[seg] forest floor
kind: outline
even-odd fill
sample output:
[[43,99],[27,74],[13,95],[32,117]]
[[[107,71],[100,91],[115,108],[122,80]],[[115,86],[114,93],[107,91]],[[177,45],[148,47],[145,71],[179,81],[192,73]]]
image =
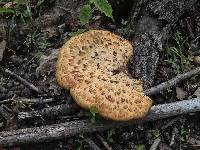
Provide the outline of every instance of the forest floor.
[[[24,12],[14,17],[9,14],[0,15],[0,58],[3,57],[0,61],[0,66],[3,70],[7,69],[27,81],[28,85],[8,73],[1,70],[0,75],[0,131],[11,131],[15,129],[33,127],[54,124],[69,121],[85,119],[99,119],[95,116],[91,117],[92,112],[88,113],[79,108],[71,114],[67,116],[59,116],[59,118],[37,118],[30,122],[26,120],[19,122],[15,117],[17,113],[43,109],[63,104],[70,105],[75,103],[69,93],[69,92],[59,88],[55,79],[55,64],[56,58],[52,53],[58,49],[71,37],[82,32],[86,29],[103,29],[111,31],[127,39],[126,31],[128,24],[128,17],[119,17],[115,22],[96,11],[92,21],[84,26],[80,25],[77,9],[83,2],[74,2],[73,6],[69,5],[71,12],[66,14],[67,8],[63,9],[58,7],[51,11],[55,2],[53,1],[46,3],[39,11],[36,10],[36,4],[30,4],[32,12],[31,18],[24,16],[24,23],[21,14],[31,12]],[[127,150],[146,150],[158,141],[157,149],[162,150],[177,150],[200,149],[200,113],[192,113],[185,115],[177,116],[146,123],[115,129],[115,128],[97,133],[83,134],[51,142],[24,145],[12,147],[11,149],[35,149],[42,150],[50,149],[55,150],[64,149],[71,150],[94,149],[93,141],[100,149]],[[161,54],[155,80],[155,85],[168,80],[176,76],[181,73],[186,72],[200,65],[200,18],[200,3],[193,10],[183,15],[175,25],[165,46],[165,48]],[[200,76],[195,76],[153,97],[157,99],[156,104],[160,104],[189,99],[192,97],[200,97]],[[31,103],[17,101],[21,98],[26,98],[29,100],[36,99],[40,101],[47,99],[53,99],[47,103]],[[41,93],[29,87],[32,83],[36,88],[41,90]],[[102,140],[107,143],[108,147],[102,144]],[[8,8],[13,6],[7,3]],[[38,22],[41,23],[39,27]]]

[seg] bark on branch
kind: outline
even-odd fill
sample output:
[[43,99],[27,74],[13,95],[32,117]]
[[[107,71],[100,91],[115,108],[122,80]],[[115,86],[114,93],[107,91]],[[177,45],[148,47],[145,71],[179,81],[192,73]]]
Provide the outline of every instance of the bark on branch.
[[168,81],[162,83],[156,86],[151,88],[144,91],[145,94],[150,96],[151,95],[157,94],[158,93],[165,89],[166,89],[175,85],[176,85],[182,81],[183,81],[188,78],[192,77],[192,76],[200,74],[200,67],[196,67],[198,68],[193,69],[188,72],[181,74],[175,77]]
[[82,133],[86,133],[98,131],[106,130],[110,128],[117,128],[131,125],[139,123],[143,123],[148,121],[152,121],[182,114],[186,114],[188,113],[200,111],[200,98],[196,98],[194,99],[181,101],[173,103],[157,105],[152,107],[149,113],[145,118],[138,120],[126,122],[117,122],[101,120],[94,123],[91,122],[87,120],[84,120],[68,122],[64,123],[45,126],[30,128],[22,129],[11,131],[5,131],[0,133],[0,146],[11,146],[23,144],[34,143],[45,142],[63,138],[76,135]]
[[43,108],[45,109],[35,111],[27,112],[19,112],[18,115],[18,119],[19,121],[24,120],[40,118],[44,119],[45,118],[53,118],[64,115],[68,115],[73,114],[79,110],[79,106],[74,104],[73,105],[69,105],[63,104],[62,105],[58,105],[53,107],[47,108]]
[[141,79],[144,83],[144,89],[148,89],[150,87],[154,84],[154,80],[159,60],[159,56],[165,47],[165,43],[169,36],[169,33],[174,25],[182,15],[190,9],[198,0],[181,0],[177,1],[169,0],[135,0],[133,6],[129,21],[129,29],[128,31],[132,30],[134,31],[132,35],[129,36],[133,36],[132,42],[134,43],[134,52],[133,56],[130,60],[129,65],[129,69],[132,75],[133,76]]

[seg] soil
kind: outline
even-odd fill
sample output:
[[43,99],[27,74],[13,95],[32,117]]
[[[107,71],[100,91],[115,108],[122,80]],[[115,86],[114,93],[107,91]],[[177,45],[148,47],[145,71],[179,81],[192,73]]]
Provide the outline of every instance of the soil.
[[[35,123],[11,121],[13,115],[15,116],[18,112],[25,111],[39,110],[48,107],[64,104],[75,104],[68,91],[61,89],[57,84],[54,78],[56,57],[47,57],[57,50],[64,42],[70,38],[70,34],[81,27],[73,15],[77,13],[75,9],[66,18],[69,20],[59,20],[59,23],[53,24],[48,24],[38,30],[35,37],[30,37],[36,28],[28,24],[28,30],[24,31],[24,26],[20,24],[21,28],[20,38],[15,35],[17,29],[10,33],[16,36],[8,37],[7,31],[0,38],[6,40],[7,44],[0,66],[3,70],[8,69],[43,91],[42,93],[38,93],[32,90],[14,77],[10,76],[4,72],[0,72],[0,108],[6,108],[7,116],[5,112],[0,111],[0,130],[2,131],[28,127],[32,127],[57,123],[66,121],[65,119],[57,120],[58,119],[39,121],[35,120]],[[71,150],[80,149],[95,149],[87,139],[92,139],[100,149],[108,149],[101,142],[97,136],[97,134],[101,136],[113,150],[138,150],[149,149],[156,140],[160,139],[157,149],[162,150],[175,150],[180,149],[184,150],[193,149],[195,150],[200,149],[200,113],[193,113],[185,115],[178,116],[160,120],[118,129],[112,129],[98,133],[87,134],[83,134],[56,141],[46,143],[32,144],[13,147],[12,149],[32,150],[36,149],[43,150],[50,149],[54,150],[63,149]],[[190,13],[184,14],[174,26],[171,36],[166,44],[166,48],[160,56],[159,65],[157,69],[154,85],[161,83],[168,80],[177,75],[177,63],[179,66],[179,60],[173,64],[164,61],[170,57],[166,52],[167,48],[175,45],[174,36],[178,30],[186,41],[182,47],[184,55],[189,56],[199,56],[200,37],[200,1],[198,5],[193,7]],[[153,104],[166,103],[182,100],[177,98],[177,87],[181,89],[185,94],[183,99],[187,99],[191,97],[200,85],[199,77],[196,76],[184,82],[153,97],[156,101]],[[109,30],[127,38],[123,33],[124,26],[119,22],[113,22],[108,18],[97,12],[96,19],[86,26],[86,28],[93,28]],[[55,100],[47,104],[42,103],[37,105],[25,104],[15,101],[3,102],[8,99],[15,99],[17,98],[38,98],[42,99],[51,98]],[[85,118],[90,119],[87,115],[79,115],[87,113],[80,108],[67,121]],[[185,67],[183,72],[187,71],[199,65],[191,61],[189,66]],[[44,15],[51,8],[54,3],[51,3],[42,11]],[[0,22],[5,25],[5,20],[11,23],[10,19],[5,19],[2,14]],[[82,3],[76,2],[76,5],[81,5]],[[10,28],[6,25],[6,29]]]

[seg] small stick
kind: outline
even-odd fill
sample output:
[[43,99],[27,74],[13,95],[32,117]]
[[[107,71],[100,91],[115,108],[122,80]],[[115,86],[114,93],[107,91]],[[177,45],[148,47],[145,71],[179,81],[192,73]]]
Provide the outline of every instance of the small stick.
[[104,144],[104,147],[108,150],[112,150],[112,149],[109,145],[100,134],[97,133],[95,134],[98,139],[99,139],[102,144],[103,146]]
[[176,134],[177,134],[177,130],[174,126],[172,133],[171,142],[170,140],[170,145],[171,147],[174,143]]
[[198,98],[194,98],[196,99],[185,100],[172,103],[168,104],[164,104],[153,106],[149,112],[149,114],[144,118],[137,120],[125,122],[119,122],[104,120],[100,120],[93,123],[88,120],[84,120],[67,122],[63,123],[44,126],[29,128],[21,129],[10,131],[6,131],[0,132],[0,146],[11,146],[23,144],[34,143],[45,142],[59,139],[67,137],[76,135],[82,133],[89,133],[93,132],[106,130],[112,128],[117,128],[135,124],[139,123],[143,123],[148,121],[152,121],[169,117],[194,112],[200,111],[200,99]]
[[171,121],[169,122],[160,128],[163,130],[169,127],[170,126],[171,126],[178,121],[182,119],[181,118],[180,116],[177,117],[169,120]]
[[160,84],[156,86],[151,88],[144,91],[145,94],[151,96],[149,95],[154,95],[165,89],[166,89],[175,85],[186,79],[198,74],[200,74],[200,67],[198,67],[194,69],[189,71],[189,72],[184,73],[179,75],[172,79]]
[[89,138],[85,138],[85,140],[93,150],[100,150],[102,149],[98,147],[100,146],[97,146],[93,140]]
[[156,138],[154,141],[154,142],[151,146],[149,150],[156,150],[158,148],[159,144],[161,141],[161,139],[160,138]]
[[15,78],[16,79],[29,88],[34,91],[38,93],[42,93],[42,91],[35,86],[31,83],[30,83],[26,80],[21,77],[13,72],[7,69],[5,69],[5,73],[6,73],[11,76]]
[[18,115],[18,120],[21,121],[27,119],[31,120],[29,119],[42,118],[51,118],[55,117],[53,118],[60,116],[72,114],[76,112],[78,109],[79,111],[79,107],[76,105],[75,104],[71,105],[61,104],[63,105],[58,105],[53,107],[45,108],[40,110],[27,112],[19,112]]
[[15,102],[20,102],[26,104],[35,104],[35,105],[39,104],[43,104],[50,103],[56,100],[52,98],[45,99],[35,98],[31,99],[27,98],[10,98],[12,99],[8,99],[0,101],[0,104],[8,103]]

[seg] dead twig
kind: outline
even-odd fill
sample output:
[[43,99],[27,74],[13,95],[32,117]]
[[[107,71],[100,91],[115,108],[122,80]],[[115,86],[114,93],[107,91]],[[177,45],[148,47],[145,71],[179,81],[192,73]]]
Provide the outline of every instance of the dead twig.
[[143,123],[148,121],[152,121],[178,115],[194,112],[200,111],[200,101],[199,97],[194,99],[181,101],[168,104],[164,104],[153,106],[149,112],[149,114],[144,118],[139,120],[124,122],[118,122],[102,120],[97,121],[93,123],[88,120],[74,121],[63,123],[51,125],[22,129],[17,130],[0,132],[0,145],[3,146],[10,146],[22,144],[35,143],[50,141],[76,135],[82,133],[86,133],[106,130],[112,128],[117,128],[135,124],[138,123]]
[[171,119],[170,120],[168,123],[161,127],[162,131],[163,130],[171,126],[182,119],[179,115],[178,117]]
[[174,145],[175,139],[176,134],[178,133],[177,128],[174,127],[172,132],[172,136],[170,142],[170,146]]
[[7,69],[6,68],[4,72],[10,76],[14,77],[16,79],[26,86],[30,89],[36,92],[41,94],[42,92],[42,91],[31,83],[21,77],[13,72]]
[[71,105],[61,104],[63,105],[58,105],[53,107],[45,108],[40,110],[27,112],[19,112],[18,115],[18,120],[21,121],[27,119],[31,120],[29,119],[44,118],[42,119],[47,118],[54,118],[60,116],[72,114],[76,112],[78,109],[79,111],[79,107],[76,105],[75,104]]
[[159,144],[161,141],[161,139],[160,138],[156,138],[154,141],[154,142],[151,146],[149,150],[156,150],[158,148]]
[[99,139],[102,144],[102,146],[103,144],[106,149],[107,150],[112,150],[112,149],[109,145],[100,134],[97,133],[95,134],[98,139]]
[[194,69],[189,71],[190,72],[188,72],[181,74],[170,80],[160,84],[156,86],[151,88],[144,91],[145,94],[151,96],[149,95],[154,95],[158,93],[163,90],[173,86],[176,85],[182,81],[195,75],[200,74],[200,67],[198,67]]
[[2,104],[14,102],[20,102],[26,104],[35,104],[33,105],[42,104],[50,103],[56,100],[52,98],[45,99],[35,98],[32,99],[28,98],[10,98],[12,99],[8,99],[0,101],[0,104]]

